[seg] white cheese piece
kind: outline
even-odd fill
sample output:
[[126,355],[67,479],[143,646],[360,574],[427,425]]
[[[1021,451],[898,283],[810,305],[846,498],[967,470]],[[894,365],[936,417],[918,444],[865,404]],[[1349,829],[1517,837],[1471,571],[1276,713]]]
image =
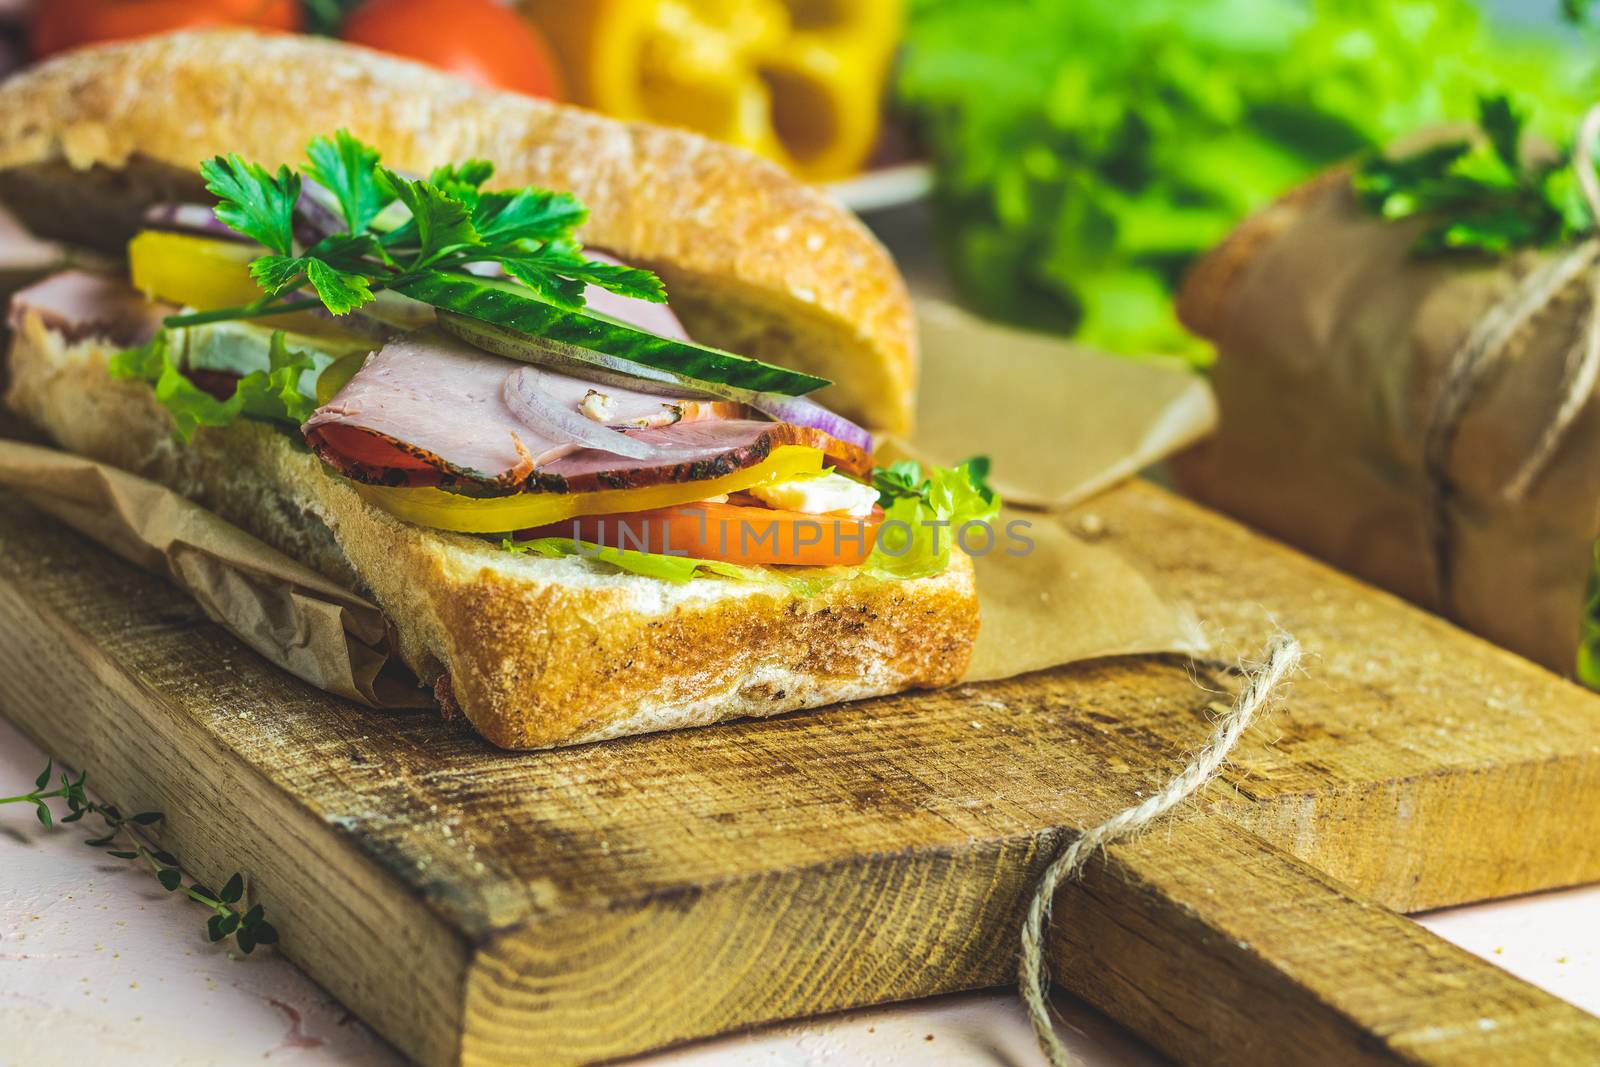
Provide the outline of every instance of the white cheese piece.
[[774,508],[816,515],[843,515],[859,518],[869,516],[878,498],[877,490],[837,473],[830,473],[822,477],[801,479],[751,487],[748,492]]
[[592,420],[601,423],[607,423],[615,413],[616,404],[612,397],[592,389],[587,392],[579,406],[580,412]]

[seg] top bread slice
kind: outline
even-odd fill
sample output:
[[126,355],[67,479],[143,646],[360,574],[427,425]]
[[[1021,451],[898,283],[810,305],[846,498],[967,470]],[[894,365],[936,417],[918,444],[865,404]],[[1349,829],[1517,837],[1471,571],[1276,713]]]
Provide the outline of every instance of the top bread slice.
[[575,192],[591,210],[584,241],[663,276],[676,312],[697,340],[836,381],[816,399],[872,429],[903,435],[911,426],[916,369],[914,322],[906,290],[887,252],[855,218],[821,193],[747,152],[682,131],[608,119],[585,110],[520,95],[488,91],[424,66],[330,39],[239,31],[207,31],[156,37],[69,53],[8,80],[0,90],[0,196],[39,234],[119,253],[152,201],[206,199],[196,165],[210,155],[232,152],[269,166],[302,161],[307,140],[343,127],[380,150],[388,167],[423,174],[435,166],[474,157],[495,163],[494,186],[538,186]]

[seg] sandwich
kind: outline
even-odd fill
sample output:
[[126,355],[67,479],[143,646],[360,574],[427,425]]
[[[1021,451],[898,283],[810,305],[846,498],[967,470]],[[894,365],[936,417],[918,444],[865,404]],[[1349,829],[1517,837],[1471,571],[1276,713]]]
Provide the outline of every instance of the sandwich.
[[206,31],[80,51],[31,70],[0,87],[0,196],[36,234],[99,252],[113,269],[62,271],[15,294],[5,404],[64,448],[140,474],[182,493],[381,606],[400,657],[445,709],[503,748],[539,748],[808,708],[960,679],[979,628],[973,569],[954,532],[996,513],[980,460],[945,469],[877,463],[873,446],[910,428],[917,358],[909,299],[889,256],[851,215],[770,164],[685,132],[620,122],[545,101],[480,90],[417,65],[328,40]]

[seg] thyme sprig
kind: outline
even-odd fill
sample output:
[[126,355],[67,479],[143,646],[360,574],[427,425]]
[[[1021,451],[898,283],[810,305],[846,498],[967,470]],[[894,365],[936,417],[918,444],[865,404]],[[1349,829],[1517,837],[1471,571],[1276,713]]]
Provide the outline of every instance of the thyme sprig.
[[[140,828],[156,824],[164,818],[161,812],[147,811],[124,816],[117,807],[90,799],[84,788],[86,772],[80,772],[76,779],[62,771],[57,788],[49,789],[54,771],[53,760],[49,760],[29,793],[0,798],[0,804],[32,803],[39,823],[49,829],[55,822],[72,823],[92,813],[103,821],[106,833],[85,840],[85,845],[105,849],[106,853],[118,859],[141,862],[149,867],[159,884],[169,892],[177,892],[212,911],[206,927],[209,940],[216,943],[232,935],[240,951],[249,955],[257,945],[274,944],[279,938],[274,926],[264,918],[264,907],[258,903],[242,911],[239,906],[246,886],[242,874],[235,872],[218,892],[196,882],[184,883],[178,859],[170,853],[152,846]],[[56,820],[48,802],[54,800],[64,801],[69,812]]]

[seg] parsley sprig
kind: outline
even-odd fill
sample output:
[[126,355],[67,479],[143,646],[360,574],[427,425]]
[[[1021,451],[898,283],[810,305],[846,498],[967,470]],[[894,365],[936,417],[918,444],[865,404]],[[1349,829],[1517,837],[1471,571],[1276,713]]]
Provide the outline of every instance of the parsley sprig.
[[[267,253],[252,262],[249,270],[264,292],[262,298],[247,305],[170,317],[165,324],[175,327],[300,311],[320,305],[340,316],[371,302],[381,290],[398,288],[427,274],[465,274],[469,265],[495,263],[549,304],[572,310],[584,306],[584,286],[593,284],[618,294],[659,303],[667,298],[660,280],[648,271],[589,259],[572,234],[587,218],[586,210],[573,194],[534,188],[490,191],[482,187],[495,171],[491,162],[474,159],[437,168],[425,179],[407,178],[381,165],[379,153],[344,130],[309,142],[304,175],[281,165],[276,172],[232,154],[203,161],[200,169],[208,190],[217,198],[216,217],[231,229],[263,246]],[[296,210],[303,197],[324,195],[334,201],[343,230],[320,235],[306,247],[297,239]]]
[[1428,221],[1414,249],[1424,255],[1462,253],[1501,256],[1523,248],[1545,248],[1564,243],[1593,229],[1594,223],[1571,166],[1570,147],[1532,158],[1522,150],[1526,118],[1503,93],[1479,98],[1478,137],[1449,140],[1400,157],[1373,156],[1359,168],[1352,183],[1361,205],[1389,220],[1423,218]]
[[265,918],[263,905],[257,903],[243,910],[241,904],[245,886],[242,874],[235,872],[218,892],[193,881],[185,886],[177,857],[149,845],[141,828],[156,824],[165,818],[161,812],[147,811],[125,816],[115,807],[91,799],[84,788],[87,772],[80,772],[76,779],[62,771],[57,788],[49,789],[54,769],[53,760],[49,760],[29,793],[0,798],[0,804],[33,803],[40,824],[49,829],[55,821],[48,801],[62,800],[69,812],[58,820],[63,824],[76,822],[93,813],[105,824],[105,834],[84,840],[86,845],[105,849],[107,854],[118,859],[145,862],[165,890],[180,893],[211,911],[207,924],[208,937],[213,943],[232,936],[242,953],[249,954],[259,945],[276,943],[279,933]]

